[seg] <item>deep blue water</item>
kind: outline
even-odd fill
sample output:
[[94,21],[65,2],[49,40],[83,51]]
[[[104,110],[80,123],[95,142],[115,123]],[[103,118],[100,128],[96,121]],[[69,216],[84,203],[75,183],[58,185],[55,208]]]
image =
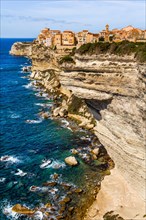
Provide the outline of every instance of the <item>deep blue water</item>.
[[[80,137],[87,134],[82,131],[73,132],[65,127],[63,122],[51,119],[43,120],[39,117],[38,113],[42,110],[41,104],[49,104],[47,111],[50,111],[49,105],[53,104],[51,98],[45,98],[37,96],[38,91],[31,87],[27,86],[30,82],[29,78],[23,78],[28,74],[24,74],[21,70],[23,66],[31,65],[31,61],[27,58],[23,57],[18,57],[9,55],[9,51],[13,43],[17,41],[30,41],[33,39],[1,39],[0,42],[0,114],[0,130],[1,136],[0,157],[7,155],[10,156],[9,161],[0,161],[0,198],[1,202],[0,207],[0,219],[4,220],[7,219],[22,219],[13,213],[5,215],[3,212],[9,212],[8,208],[18,203],[33,208],[52,200],[53,195],[41,192],[37,193],[32,192],[28,189],[33,185],[41,187],[43,182],[45,182],[51,179],[51,174],[56,173],[60,174],[61,181],[74,184],[81,187],[85,180],[85,175],[89,170],[88,166],[81,161],[79,166],[71,168],[71,167],[65,165],[64,158],[70,154],[69,149],[80,146]],[[45,158],[50,159],[54,162],[47,168],[41,170],[40,166]],[[23,176],[17,175],[18,169],[22,170],[26,175]],[[35,120],[31,123],[27,123],[27,120]],[[61,189],[59,193],[61,194]]]

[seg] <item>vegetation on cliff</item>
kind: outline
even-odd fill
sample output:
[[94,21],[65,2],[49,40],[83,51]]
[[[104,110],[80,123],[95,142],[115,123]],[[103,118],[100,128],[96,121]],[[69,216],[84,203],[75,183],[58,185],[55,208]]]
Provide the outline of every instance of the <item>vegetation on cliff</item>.
[[73,95],[72,98],[72,102],[69,104],[68,111],[73,114],[78,114],[79,109],[81,108],[83,104],[83,100]]
[[67,56],[62,57],[59,62],[60,64],[67,63],[74,63],[74,62],[73,58],[69,55],[65,55]]
[[123,42],[114,43],[116,42],[111,43],[107,42],[102,42],[90,43],[82,45],[76,52],[77,53],[82,55],[84,54],[88,54],[93,55],[91,54],[109,53],[119,55],[125,55],[125,54],[129,55],[133,53],[135,54],[135,59],[136,57],[137,61],[144,62],[146,62],[146,43],[138,42],[137,43],[126,41],[121,41]]

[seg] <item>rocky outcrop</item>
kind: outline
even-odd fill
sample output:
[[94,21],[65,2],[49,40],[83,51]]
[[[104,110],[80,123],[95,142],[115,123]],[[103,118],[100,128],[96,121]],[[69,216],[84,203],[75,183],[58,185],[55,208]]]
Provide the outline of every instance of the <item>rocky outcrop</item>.
[[32,53],[32,43],[26,42],[17,42],[13,44],[10,52],[11,55],[20,56],[25,56],[30,57]]
[[20,214],[29,215],[33,215],[35,211],[33,210],[28,209],[28,208],[23,206],[19,204],[16,204],[16,205],[12,207],[12,211],[13,211]]
[[[113,55],[108,53],[93,55],[92,56],[75,54],[73,58],[74,62],[61,64],[58,62],[61,56],[57,52],[43,46],[34,43],[31,50],[32,68],[31,78],[35,79],[50,92],[55,92],[59,98],[61,92],[63,96],[62,100],[65,100],[65,104],[61,101],[59,106],[55,109],[53,111],[55,117],[66,115],[78,121],[81,126],[89,129],[93,129],[100,141],[105,147],[115,163],[115,167],[127,183],[137,197],[144,203],[145,199],[145,148],[144,143],[145,139],[144,126],[145,114],[144,116],[145,106],[145,102],[144,98],[146,63],[139,63],[134,59],[134,55],[127,55],[123,56]],[[12,47],[13,55],[15,51]],[[131,198],[136,200],[136,196]],[[16,55],[18,54],[18,50],[16,50]],[[143,211],[139,215],[144,214]],[[127,217],[131,218],[132,216]]]

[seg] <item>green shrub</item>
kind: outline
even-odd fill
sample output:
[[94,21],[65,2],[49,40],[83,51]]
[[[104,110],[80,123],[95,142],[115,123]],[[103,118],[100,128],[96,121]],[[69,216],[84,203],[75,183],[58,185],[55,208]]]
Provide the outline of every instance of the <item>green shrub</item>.
[[74,56],[76,51],[76,47],[74,47],[71,52],[70,55],[70,56]]
[[73,58],[69,55],[65,55],[67,56],[62,57],[59,62],[61,64],[66,63],[64,62],[70,63],[74,63],[74,62]]
[[79,114],[79,112],[78,111],[83,104],[83,103],[82,99],[79,98],[75,96],[73,96],[72,99],[72,101],[68,108],[68,112],[72,114]]
[[93,54],[99,54],[108,53],[120,55],[129,55],[133,53],[135,54],[135,58],[139,61],[142,62],[146,62],[146,43],[140,42],[134,43],[136,42],[123,41],[121,42],[117,42],[119,43],[114,42],[110,43],[108,42],[104,42],[88,43],[83,45],[79,48],[76,51],[76,53],[83,55],[84,54],[92,55]]

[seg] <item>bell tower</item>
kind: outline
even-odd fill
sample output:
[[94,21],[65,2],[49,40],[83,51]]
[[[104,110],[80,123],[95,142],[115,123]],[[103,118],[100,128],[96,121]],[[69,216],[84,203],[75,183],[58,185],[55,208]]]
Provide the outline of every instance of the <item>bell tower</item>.
[[104,27],[106,27],[106,32],[109,32],[109,25],[108,24]]

